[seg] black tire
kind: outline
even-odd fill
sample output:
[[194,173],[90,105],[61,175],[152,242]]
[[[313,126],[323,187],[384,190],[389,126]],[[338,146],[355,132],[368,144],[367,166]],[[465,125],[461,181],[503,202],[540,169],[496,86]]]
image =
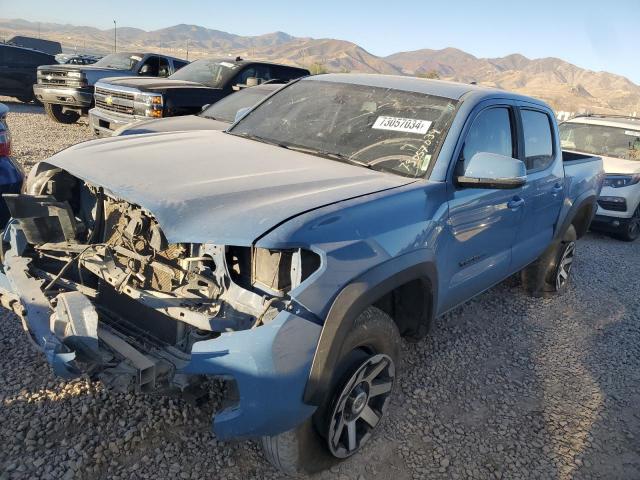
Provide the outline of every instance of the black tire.
[[[338,365],[334,374],[327,398],[310,419],[295,429],[275,436],[262,438],[262,445],[265,456],[270,463],[281,471],[289,475],[310,474],[329,468],[340,460],[357,452],[366,442],[383,419],[392,393],[400,356],[400,336],[397,326],[387,314],[374,307],[369,307],[355,320],[353,328],[344,342]],[[348,403],[352,394],[356,394],[354,399],[362,398],[362,392],[357,389],[367,381],[366,373],[372,375],[381,368],[382,369],[368,385],[383,386],[384,392],[373,394],[373,389],[367,390],[362,413],[373,408],[379,417],[373,426],[364,420],[360,422],[358,430],[362,435],[357,443],[357,447],[346,454],[335,448],[335,442],[329,441],[329,432],[335,432],[334,437],[350,436],[350,432],[345,431],[345,423],[337,424],[335,419],[342,414],[340,407],[346,410],[346,404],[356,409],[355,402]],[[356,410],[350,410],[350,423],[356,424],[361,419]],[[382,382],[372,382],[383,378]]]
[[49,117],[56,122],[66,124],[71,124],[76,122],[81,116],[76,112],[68,111],[63,113],[61,105],[55,104],[45,103],[44,106],[46,112]]
[[571,225],[567,230],[560,241],[555,242],[532,264],[522,270],[521,275],[522,283],[524,288],[531,296],[538,297],[549,297],[562,294],[566,291],[570,278],[570,274],[574,256],[577,236],[575,228]]
[[640,204],[635,211],[633,215],[626,224],[622,230],[616,233],[616,237],[621,240],[628,242],[632,242],[636,240],[640,237]]

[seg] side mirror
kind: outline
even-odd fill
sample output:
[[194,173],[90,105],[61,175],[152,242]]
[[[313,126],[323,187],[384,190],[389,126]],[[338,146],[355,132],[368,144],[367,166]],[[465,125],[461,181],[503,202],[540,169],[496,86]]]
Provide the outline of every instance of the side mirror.
[[483,188],[508,189],[520,187],[526,183],[526,165],[521,161],[507,156],[485,152],[478,152],[465,164],[463,174],[455,179],[458,185],[471,188]]
[[151,73],[151,69],[150,65],[146,64],[142,66],[139,72],[139,75],[146,76],[150,74]]
[[252,107],[246,107],[239,109],[236,113],[234,123],[239,121],[240,120],[250,111]]

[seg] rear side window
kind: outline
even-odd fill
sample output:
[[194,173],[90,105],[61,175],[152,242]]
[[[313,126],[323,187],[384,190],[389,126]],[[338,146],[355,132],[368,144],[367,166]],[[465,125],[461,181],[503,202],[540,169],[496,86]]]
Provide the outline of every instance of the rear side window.
[[553,162],[553,139],[550,120],[547,114],[542,112],[531,110],[521,110],[521,115],[523,127],[525,163],[528,171],[540,170],[548,167]]
[[473,123],[466,136],[459,162],[468,162],[476,153],[485,152],[503,155],[509,157],[514,157],[513,129],[510,110],[504,107],[497,107],[482,111],[476,118]]

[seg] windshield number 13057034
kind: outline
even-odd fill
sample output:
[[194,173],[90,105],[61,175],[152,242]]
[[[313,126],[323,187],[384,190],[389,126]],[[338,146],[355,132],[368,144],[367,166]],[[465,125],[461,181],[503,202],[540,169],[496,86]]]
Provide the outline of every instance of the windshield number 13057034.
[[423,120],[388,116],[379,116],[373,125],[372,128],[376,129],[398,131],[420,134],[425,134],[431,125],[432,122]]

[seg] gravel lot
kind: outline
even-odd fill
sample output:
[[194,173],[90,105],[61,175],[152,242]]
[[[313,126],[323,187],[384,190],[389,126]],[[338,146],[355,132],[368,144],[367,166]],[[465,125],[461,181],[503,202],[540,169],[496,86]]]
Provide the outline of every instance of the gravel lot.
[[[514,277],[437,321],[428,339],[404,346],[404,369],[391,417],[361,455],[315,477],[323,479],[514,478],[567,479],[571,478],[640,479],[640,242],[629,244],[591,233],[579,243],[573,285],[564,297],[546,300],[532,299],[525,295]],[[210,418],[219,401],[212,384],[210,402],[197,408],[176,399],[115,394],[83,379],[67,382],[55,378],[43,358],[28,341],[16,317],[2,311],[0,321],[0,478],[122,478],[201,478],[224,479],[281,478],[264,460],[255,442],[221,443],[210,434]],[[69,145],[92,138],[85,123],[63,127],[48,120],[40,108],[4,101],[15,111],[9,115],[16,158],[28,166]]]

